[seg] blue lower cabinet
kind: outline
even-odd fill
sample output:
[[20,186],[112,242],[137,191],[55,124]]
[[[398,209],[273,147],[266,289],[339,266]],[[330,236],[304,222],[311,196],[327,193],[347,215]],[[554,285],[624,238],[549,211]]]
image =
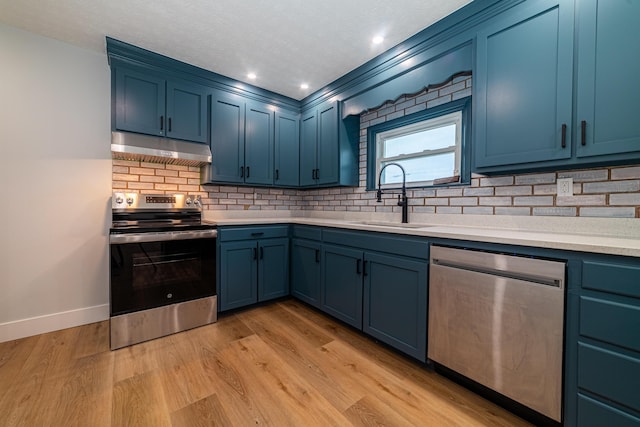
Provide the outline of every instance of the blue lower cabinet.
[[570,292],[567,313],[567,370],[565,377],[567,392],[565,399],[565,426],[640,426],[640,342],[639,338],[640,324],[640,259],[631,257],[596,255],[585,255],[581,261],[581,284],[579,288]]
[[219,234],[219,270],[219,285],[218,294],[220,311],[237,308],[285,296],[289,294],[289,237],[267,238],[271,236],[287,235],[287,227],[252,227],[244,228],[220,229]]
[[242,241],[240,242],[234,242],[224,243],[220,245],[220,279],[219,290],[220,310],[222,311],[252,304],[257,302],[257,241]]
[[291,248],[291,295],[315,307],[320,308],[321,276],[321,243],[316,241],[301,239],[292,239]]
[[421,361],[426,361],[428,280],[427,263],[394,256],[366,253],[364,260],[364,296],[363,327],[364,332]]
[[260,241],[258,247],[258,301],[265,301],[285,296],[289,294],[289,238],[282,238],[280,239],[268,239]]
[[322,251],[323,267],[321,301],[321,309],[335,317],[357,328],[362,329],[362,303],[364,264],[363,259],[363,252],[360,250],[330,245],[324,245]]

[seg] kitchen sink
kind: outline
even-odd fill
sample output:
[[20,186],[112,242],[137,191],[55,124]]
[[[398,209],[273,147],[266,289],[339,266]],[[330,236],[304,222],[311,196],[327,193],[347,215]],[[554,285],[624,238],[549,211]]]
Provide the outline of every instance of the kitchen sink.
[[381,221],[359,221],[358,224],[375,226],[379,226],[399,228],[408,228],[412,229],[432,227],[430,225],[414,223],[403,223],[399,222]]

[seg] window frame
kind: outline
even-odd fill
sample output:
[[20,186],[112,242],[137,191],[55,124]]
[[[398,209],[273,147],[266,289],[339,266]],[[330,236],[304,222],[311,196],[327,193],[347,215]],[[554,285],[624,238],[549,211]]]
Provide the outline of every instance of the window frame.
[[[425,184],[425,181],[406,184],[406,188],[427,188],[456,185],[466,185],[470,183],[471,175],[471,154],[470,150],[471,126],[471,95],[448,103],[371,126],[367,128],[367,168],[366,175],[367,179],[366,188],[369,191],[377,189],[378,170],[377,153],[379,148],[378,135],[387,132],[406,126],[416,125],[421,122],[438,118],[456,112],[461,112],[460,146],[455,149],[459,150],[460,160],[460,181],[440,184]],[[400,189],[402,184],[387,184],[382,186],[385,189]]]

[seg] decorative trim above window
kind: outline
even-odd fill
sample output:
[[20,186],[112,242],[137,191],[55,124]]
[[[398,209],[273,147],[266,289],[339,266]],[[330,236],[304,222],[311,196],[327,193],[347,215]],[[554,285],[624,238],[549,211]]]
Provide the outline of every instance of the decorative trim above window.
[[[367,129],[367,190],[373,190],[377,188],[379,172],[384,165],[392,162],[401,164],[406,172],[406,186],[415,188],[446,184],[469,184],[471,175],[470,160],[471,115],[471,96],[372,126]],[[399,168],[386,168],[381,179],[382,188],[398,188],[402,182],[402,175]]]

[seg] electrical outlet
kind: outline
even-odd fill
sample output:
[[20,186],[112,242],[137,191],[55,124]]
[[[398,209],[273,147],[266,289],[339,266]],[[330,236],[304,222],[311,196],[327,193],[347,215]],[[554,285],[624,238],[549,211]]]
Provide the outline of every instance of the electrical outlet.
[[557,196],[565,197],[569,196],[573,196],[573,178],[561,178],[557,180]]

